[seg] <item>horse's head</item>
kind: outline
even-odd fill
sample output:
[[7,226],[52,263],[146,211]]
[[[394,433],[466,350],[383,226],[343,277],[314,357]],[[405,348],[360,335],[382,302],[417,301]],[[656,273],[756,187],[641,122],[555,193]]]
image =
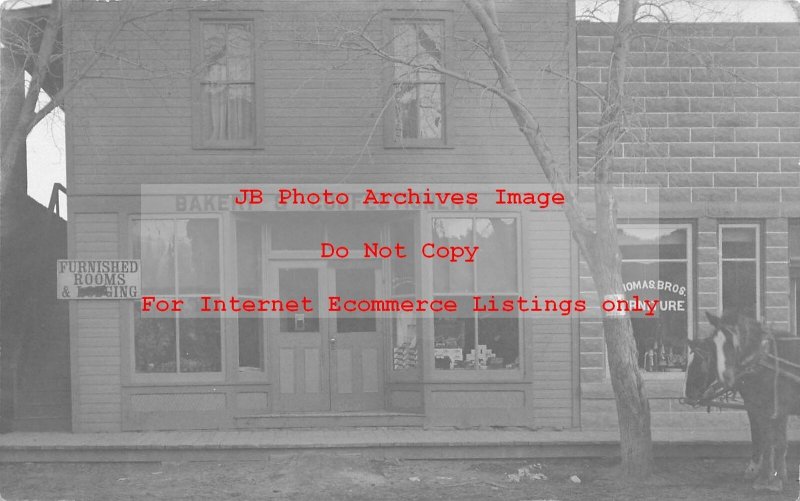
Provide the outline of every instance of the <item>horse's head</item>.
[[694,404],[702,399],[717,380],[716,353],[716,346],[711,338],[707,338],[696,340],[689,340],[689,357],[686,378],[685,393],[688,403]]
[[706,316],[715,330],[710,338],[715,346],[717,378],[729,388],[733,388],[736,384],[737,370],[741,368],[746,359],[758,351],[765,332],[762,327],[755,319],[736,314],[724,314],[719,317],[706,312]]

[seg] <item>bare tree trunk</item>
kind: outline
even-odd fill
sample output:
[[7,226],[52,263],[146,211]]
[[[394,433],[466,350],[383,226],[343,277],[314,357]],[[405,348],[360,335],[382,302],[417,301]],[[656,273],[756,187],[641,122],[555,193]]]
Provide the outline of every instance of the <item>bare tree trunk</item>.
[[653,454],[652,447],[649,403],[644,390],[643,382],[638,370],[636,346],[630,342],[633,336],[630,320],[626,318],[606,318],[603,322],[608,354],[612,385],[616,398],[617,411],[620,430],[621,452],[623,473],[631,478],[645,478],[653,473]]
[[[597,146],[594,186],[595,192],[595,232],[590,229],[578,204],[577,197],[565,174],[560,168],[543,136],[538,122],[526,106],[511,72],[511,63],[499,25],[493,0],[463,0],[466,6],[479,22],[486,36],[492,63],[496,70],[501,89],[492,91],[505,100],[551,186],[566,195],[565,212],[574,238],[587,261],[601,301],[607,296],[624,296],[620,254],[617,236],[616,206],[611,177],[614,165],[615,146],[624,128],[624,86],[631,35],[638,4],[637,0],[619,0],[619,17],[615,34],[607,91],[604,101]],[[613,318],[608,317],[603,320],[613,390],[615,394],[620,430],[622,472],[637,478],[649,476],[653,470],[653,462],[649,406],[637,361],[637,352],[630,319],[626,317]]]
[[[625,298],[621,271],[621,261],[618,238],[616,199],[613,193],[612,177],[616,145],[625,128],[625,73],[627,69],[631,37],[638,4],[638,0],[620,0],[605,99],[602,105],[602,112],[596,149],[594,182],[596,219],[596,236],[586,257],[601,301],[606,297]],[[639,478],[650,475],[653,470],[653,462],[649,405],[637,360],[637,350],[629,317],[607,317],[603,321],[612,386],[615,394],[620,432],[622,465],[624,473]]]
[[[653,458],[649,404],[638,364],[637,351],[630,318],[626,316],[605,316],[603,323],[612,386],[615,396],[620,434],[622,469],[625,476],[638,479],[645,478],[653,473]],[[598,233],[598,238],[594,241],[592,257],[589,261],[589,266],[601,300],[606,297],[624,297],[617,233]]]

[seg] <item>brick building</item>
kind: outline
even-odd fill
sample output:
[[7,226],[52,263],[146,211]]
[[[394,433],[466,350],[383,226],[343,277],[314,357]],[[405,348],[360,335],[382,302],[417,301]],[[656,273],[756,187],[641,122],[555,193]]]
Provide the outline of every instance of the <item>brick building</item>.
[[[727,309],[747,312],[780,329],[798,333],[798,272],[800,265],[800,93],[800,26],[796,23],[713,23],[664,26],[643,25],[633,47],[627,79],[632,111],[628,136],[618,145],[617,176],[625,202],[620,204],[623,253],[623,272],[629,294],[647,294],[654,286],[645,279],[674,284],[660,288],[660,296],[676,306],[657,320],[634,320],[642,368],[646,373],[655,426],[719,424],[718,416],[686,416],[686,407],[677,402],[683,382],[681,367],[686,361],[680,338],[701,336],[707,329],[703,312]],[[588,174],[593,163],[593,126],[599,122],[600,103],[592,91],[602,91],[611,40],[608,26],[588,22],[578,27],[578,77],[583,84],[578,90],[580,171]],[[608,379],[600,323],[587,319],[581,323],[581,366],[583,426],[610,426],[616,419]],[[584,266],[581,267],[581,293],[594,290]],[[728,418],[743,423],[743,415]]]

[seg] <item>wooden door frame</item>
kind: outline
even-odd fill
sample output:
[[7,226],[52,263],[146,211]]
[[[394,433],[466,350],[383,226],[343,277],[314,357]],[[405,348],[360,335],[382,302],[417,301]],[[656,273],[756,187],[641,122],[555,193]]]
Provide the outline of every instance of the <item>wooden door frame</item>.
[[[269,377],[273,391],[273,409],[277,412],[325,412],[330,410],[330,351],[328,347],[328,340],[330,336],[328,323],[320,310],[327,290],[327,268],[324,263],[317,260],[273,259],[268,262],[265,268],[268,296],[272,298],[280,298],[279,289],[279,269],[315,269],[317,273],[317,290],[313,305],[319,321],[316,346],[320,349],[321,369],[319,373],[319,396],[316,402],[299,400],[298,409],[285,408],[288,402],[283,402],[280,374],[280,344],[278,337],[285,333],[280,332],[280,314],[270,315],[265,324],[265,336],[267,348]],[[292,380],[293,387],[296,391],[298,387],[297,381]],[[301,407],[316,407],[310,411]],[[284,397],[288,400],[292,397]]]
[[[327,288],[329,293],[339,293],[336,289],[336,271],[342,269],[368,269],[373,271],[375,297],[384,296],[382,276],[384,268],[380,259],[369,260],[353,259],[340,261],[330,262],[326,265]],[[378,405],[379,409],[367,409],[371,410],[386,410],[385,396],[386,392],[387,371],[387,322],[383,315],[375,313],[375,332],[370,334],[378,336],[377,357],[377,371],[380,378],[376,399],[380,399],[382,403]],[[330,388],[331,409],[336,410],[341,407],[347,407],[346,397],[338,392],[338,386],[339,382],[335,372],[338,363],[335,359],[336,348],[333,343],[329,343],[329,355],[328,364]],[[338,315],[334,312],[329,312],[327,319],[329,326],[327,330],[330,339],[338,338],[342,335],[350,334],[357,335],[366,333],[338,333],[337,324]],[[337,398],[340,399],[337,406]],[[376,407],[373,403],[370,407]]]

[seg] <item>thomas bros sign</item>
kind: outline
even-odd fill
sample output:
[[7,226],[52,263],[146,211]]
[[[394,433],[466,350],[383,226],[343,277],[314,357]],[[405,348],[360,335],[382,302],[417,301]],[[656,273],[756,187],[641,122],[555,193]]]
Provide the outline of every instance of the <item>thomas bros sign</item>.
[[62,299],[92,299],[96,300],[113,299],[136,299],[140,297],[141,291],[141,260],[57,260],[57,298]]

